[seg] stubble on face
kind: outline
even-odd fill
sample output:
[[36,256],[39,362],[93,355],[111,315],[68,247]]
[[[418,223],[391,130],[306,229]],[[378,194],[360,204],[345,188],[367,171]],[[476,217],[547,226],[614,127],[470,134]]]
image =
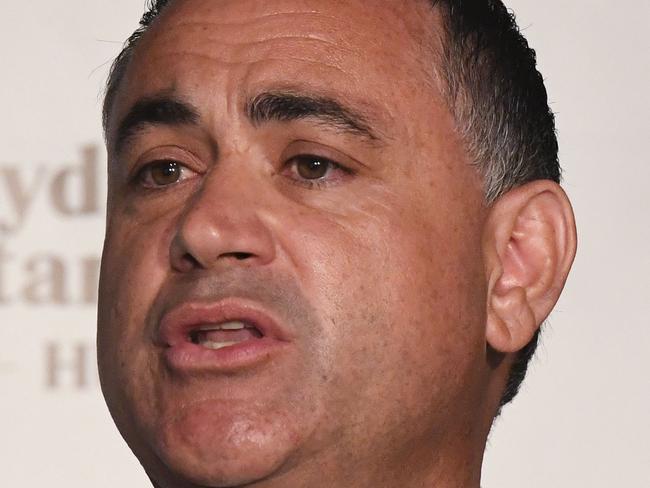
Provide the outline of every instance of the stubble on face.
[[[190,127],[148,127],[118,156],[109,144],[109,216],[101,279],[98,340],[102,386],[117,425],[152,477],[180,486],[344,486],[394,486],[410,465],[410,482],[427,477],[437,460],[482,442],[483,430],[470,424],[482,395],[484,338],[482,329],[484,288],[479,247],[482,213],[480,179],[467,161],[450,116],[423,61],[429,45],[425,34],[436,18],[424,5],[405,9],[390,1],[368,6],[364,2],[212,1],[175,2],[141,42],[118,95],[113,117],[116,122],[140,99],[167,92],[199,109],[200,123]],[[211,303],[234,297],[262,306],[293,334],[290,347],[253,367],[227,373],[184,374],[169,368],[154,338],[165,312],[186,301]],[[256,126],[246,118],[243,102],[260,92],[283,90],[331,97],[360,107],[382,139],[371,143],[307,119]],[[288,154],[319,151],[348,165],[352,171],[317,190],[300,187],[286,176]],[[193,169],[192,177],[176,186],[143,193],[132,176],[145,160],[174,157]],[[249,259],[233,259],[233,253],[247,253]]]

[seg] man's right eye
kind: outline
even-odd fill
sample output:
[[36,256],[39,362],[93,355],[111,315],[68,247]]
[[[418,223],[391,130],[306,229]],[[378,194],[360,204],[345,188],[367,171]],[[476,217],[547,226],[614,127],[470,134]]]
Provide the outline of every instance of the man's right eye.
[[173,185],[182,181],[192,176],[193,171],[177,161],[171,160],[159,160],[147,164],[138,171],[136,179],[136,183],[147,188],[161,188]]

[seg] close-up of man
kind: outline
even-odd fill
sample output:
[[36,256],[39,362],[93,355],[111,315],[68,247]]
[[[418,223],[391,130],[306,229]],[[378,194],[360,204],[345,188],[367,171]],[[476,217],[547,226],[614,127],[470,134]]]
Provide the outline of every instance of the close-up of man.
[[485,446],[494,419],[517,394],[544,322],[560,296],[576,253],[576,231],[572,207],[561,186],[554,118],[534,53],[520,33],[511,13],[498,0],[159,0],[153,2],[111,69],[103,107],[108,159],[108,207],[99,293],[97,350],[102,391],[118,429],[156,488],[238,487],[479,488]]

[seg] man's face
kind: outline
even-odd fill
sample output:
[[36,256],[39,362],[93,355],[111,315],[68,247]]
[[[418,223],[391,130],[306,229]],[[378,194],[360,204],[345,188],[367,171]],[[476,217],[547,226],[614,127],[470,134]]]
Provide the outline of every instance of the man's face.
[[119,90],[109,126],[109,211],[100,290],[98,346],[102,385],[116,424],[153,479],[161,486],[231,486],[265,480],[264,486],[353,486],[373,481],[377,487],[385,471],[400,466],[420,467],[440,449],[465,449],[481,436],[472,425],[485,391],[485,287],[480,248],[483,215],[481,181],[466,157],[434,78],[436,14],[425,3],[301,0],[190,0],[174,2],[141,41]]

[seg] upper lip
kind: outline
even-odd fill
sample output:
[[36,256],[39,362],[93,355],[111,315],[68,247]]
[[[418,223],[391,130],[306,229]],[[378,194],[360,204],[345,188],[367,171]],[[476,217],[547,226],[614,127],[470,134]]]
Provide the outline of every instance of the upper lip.
[[206,324],[217,324],[232,321],[241,321],[257,328],[263,337],[283,341],[290,341],[290,335],[269,312],[257,304],[246,300],[234,299],[224,299],[214,303],[196,302],[185,302],[171,309],[162,316],[157,336],[158,340],[162,346],[171,347],[189,341],[189,336],[192,331]]

